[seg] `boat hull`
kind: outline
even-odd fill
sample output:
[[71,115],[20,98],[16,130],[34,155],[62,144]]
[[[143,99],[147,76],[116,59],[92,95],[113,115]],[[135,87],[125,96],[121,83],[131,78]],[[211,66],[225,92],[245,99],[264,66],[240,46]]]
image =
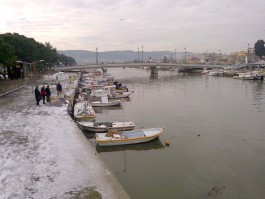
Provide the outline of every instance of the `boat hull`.
[[[123,145],[134,144],[138,144],[148,142],[153,140],[159,137],[163,130],[164,129],[158,128],[156,132],[149,134],[151,133],[145,133],[140,136],[129,137],[123,136],[125,132],[127,133],[129,131],[126,131],[120,134],[118,134],[122,136],[118,137],[107,137],[107,133],[100,134],[96,134],[96,142],[98,146],[112,146]],[[133,135],[134,131],[129,132]],[[135,131],[135,133],[136,135],[137,131]]]
[[91,102],[92,106],[95,107],[105,107],[116,106],[120,106],[121,105],[121,101],[117,101],[115,102],[103,103],[99,102],[101,103],[95,102]]
[[116,93],[109,96],[110,99],[114,99],[125,98],[130,96],[130,92],[126,92],[119,94],[120,93]]
[[135,124],[132,122],[124,122],[124,125],[120,126],[115,126],[115,125],[110,127],[106,126],[105,127],[101,126],[93,126],[93,123],[92,123],[89,125],[85,125],[84,123],[80,122],[78,122],[78,125],[81,130],[93,132],[98,133],[108,132],[106,131],[110,130],[125,131],[129,131],[134,129],[135,128]]

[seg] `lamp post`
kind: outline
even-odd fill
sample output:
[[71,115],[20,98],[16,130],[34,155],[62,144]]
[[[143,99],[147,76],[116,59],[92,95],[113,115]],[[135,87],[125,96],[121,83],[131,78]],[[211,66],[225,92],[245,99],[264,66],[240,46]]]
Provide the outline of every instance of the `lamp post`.
[[184,62],[186,65],[186,48],[184,48],[185,52],[185,62]]
[[176,48],[175,51],[175,63],[177,63],[177,57]]
[[142,47],[142,64],[143,62],[143,45]]
[[221,50],[219,50],[220,54],[219,61],[219,65],[221,62]]
[[138,49],[138,58],[137,62],[139,63],[139,46]]
[[98,65],[98,48],[96,48],[96,65]]

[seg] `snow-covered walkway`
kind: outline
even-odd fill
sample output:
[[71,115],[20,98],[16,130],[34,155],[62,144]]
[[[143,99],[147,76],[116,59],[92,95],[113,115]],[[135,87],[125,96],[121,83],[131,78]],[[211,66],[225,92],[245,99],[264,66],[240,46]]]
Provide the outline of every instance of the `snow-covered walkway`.
[[[28,86],[20,90],[9,94],[0,98],[0,198],[38,198],[42,199],[49,198],[104,198],[108,199],[125,198],[129,198],[116,179],[97,155],[95,148],[86,138],[66,112],[66,105],[60,107],[56,107],[44,105],[40,102],[41,106],[37,107],[35,104],[35,99],[30,86]],[[65,93],[73,91],[73,83],[68,80],[69,74],[60,74],[59,79],[63,86]],[[55,86],[51,86],[52,95],[56,95]],[[55,76],[50,76],[47,82],[53,80]]]

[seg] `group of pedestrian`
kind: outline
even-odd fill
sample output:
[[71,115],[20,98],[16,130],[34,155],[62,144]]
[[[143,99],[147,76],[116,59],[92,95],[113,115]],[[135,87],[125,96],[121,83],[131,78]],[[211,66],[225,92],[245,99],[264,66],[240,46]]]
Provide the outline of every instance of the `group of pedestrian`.
[[[43,104],[46,104],[46,102],[50,102],[51,92],[48,84],[45,89],[45,86],[42,86],[40,91],[37,85],[35,89],[35,93],[36,105],[38,106],[41,99],[43,100]],[[60,82],[59,81],[56,85],[57,94],[58,96],[61,95],[62,91],[62,86]],[[46,101],[45,103],[45,99],[46,97]]]
[[35,91],[35,93],[36,105],[39,106],[39,103],[41,99],[43,100],[43,104],[46,104],[45,99],[46,97],[46,101],[49,102],[50,102],[51,91],[50,90],[49,85],[47,85],[46,89],[44,85],[43,87],[42,85],[41,90],[40,92],[38,86],[36,86]]

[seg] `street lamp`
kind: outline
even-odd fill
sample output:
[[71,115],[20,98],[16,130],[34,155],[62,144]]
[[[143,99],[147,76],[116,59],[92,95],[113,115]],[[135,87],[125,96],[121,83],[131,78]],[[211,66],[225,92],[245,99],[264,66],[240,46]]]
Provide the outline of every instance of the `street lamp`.
[[143,62],[143,45],[142,47],[142,64]]
[[186,48],[184,48],[185,52],[185,62],[184,62],[186,65]]
[[98,48],[96,48],[96,65],[98,65]]
[[219,50],[220,53],[219,64],[221,63],[221,50]]
[[138,49],[138,58],[137,63],[139,63],[139,46]]
[[176,48],[175,51],[175,63],[177,63],[177,57]]

